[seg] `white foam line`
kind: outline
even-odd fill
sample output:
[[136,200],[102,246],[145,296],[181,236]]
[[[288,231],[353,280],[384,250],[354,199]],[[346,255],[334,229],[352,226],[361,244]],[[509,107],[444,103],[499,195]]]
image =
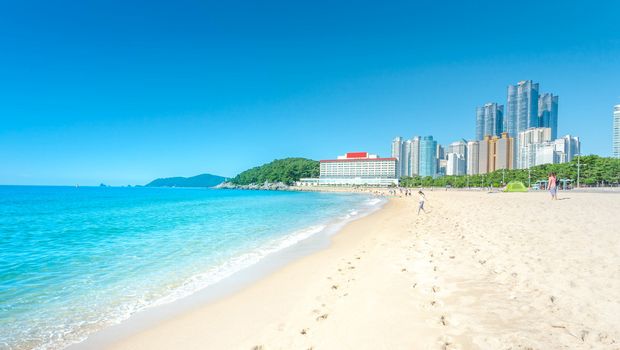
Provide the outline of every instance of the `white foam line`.
[[[152,302],[147,302],[139,299],[133,307],[126,305],[120,314],[116,315],[110,325],[119,324],[128,319],[134,314],[150,308],[178,301],[217,283],[259,262],[272,254],[299,243],[317,234],[324,233],[329,236],[335,234],[345,225],[353,220],[366,216],[381,208],[388,201],[382,198],[370,198],[361,203],[363,207],[349,210],[348,214],[327,224],[315,225],[299,230],[267,243],[249,252],[242,254],[204,272],[191,277],[180,286],[174,289],[171,293]],[[88,335],[84,335],[70,344],[59,344],[60,347],[66,347],[84,341]],[[50,349],[55,348],[53,344],[45,344],[36,349]]]

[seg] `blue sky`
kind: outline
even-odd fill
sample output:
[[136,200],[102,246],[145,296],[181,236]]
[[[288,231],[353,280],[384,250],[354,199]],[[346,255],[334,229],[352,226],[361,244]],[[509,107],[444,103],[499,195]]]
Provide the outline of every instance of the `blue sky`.
[[612,107],[620,102],[620,1],[405,1],[401,2],[329,1],[125,1],[59,2],[25,0],[0,2],[0,184],[143,184],[156,177],[194,175],[206,172],[230,177],[245,169],[280,157],[299,156],[322,160],[349,151],[368,151],[387,156],[393,136],[434,135],[442,144],[474,136],[476,106],[489,102],[506,103],[506,86],[528,78],[540,83],[541,91],[559,95],[559,134],[570,133],[581,137],[583,152],[610,156]]

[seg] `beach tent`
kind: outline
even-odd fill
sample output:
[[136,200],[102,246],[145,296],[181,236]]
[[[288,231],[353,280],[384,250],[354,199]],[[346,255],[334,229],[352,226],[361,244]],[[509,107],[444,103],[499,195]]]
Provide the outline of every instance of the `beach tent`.
[[505,192],[527,192],[527,188],[526,187],[522,182],[518,181],[512,181],[508,183],[506,187]]

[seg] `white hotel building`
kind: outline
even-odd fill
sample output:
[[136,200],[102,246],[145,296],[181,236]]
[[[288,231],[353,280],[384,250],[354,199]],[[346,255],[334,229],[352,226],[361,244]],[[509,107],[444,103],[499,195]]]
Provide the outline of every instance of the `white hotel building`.
[[363,185],[372,186],[388,186],[393,184],[398,185],[397,172],[397,158],[380,158],[379,156],[365,152],[350,152],[342,156],[338,156],[337,159],[323,160],[320,161],[320,175],[318,179],[301,179],[298,185],[320,185],[343,186]]

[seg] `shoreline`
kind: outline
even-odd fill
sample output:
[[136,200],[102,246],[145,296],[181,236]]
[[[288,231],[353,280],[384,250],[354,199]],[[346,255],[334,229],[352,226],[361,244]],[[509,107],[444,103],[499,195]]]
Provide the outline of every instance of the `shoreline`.
[[[377,197],[378,202],[367,207],[356,208],[355,215],[331,219],[321,231],[317,232],[275,252],[270,253],[254,264],[243,268],[215,283],[184,297],[165,303],[148,307],[115,324],[109,325],[93,333],[87,335],[85,339],[77,343],[70,344],[66,349],[74,350],[98,348],[106,348],[118,341],[145,330],[169,319],[176,317],[193,309],[205,306],[234,294],[300,259],[329,247],[333,237],[339,234],[343,228],[353,222],[360,220],[381,210],[390,200],[386,198]],[[372,200],[368,193],[344,191],[322,191],[328,193],[341,192],[353,194],[364,195]]]
[[620,303],[615,296],[620,288],[620,238],[615,231],[620,223],[613,213],[620,211],[620,197],[607,194],[572,193],[559,201],[550,201],[545,193],[519,194],[436,191],[429,194],[429,215],[413,216],[416,202],[410,198],[393,198],[383,209],[349,224],[333,237],[329,247],[299,259],[224,298],[189,310],[105,346],[110,349],[200,349],[205,347],[215,349],[428,349],[565,348],[609,349],[620,344]]

